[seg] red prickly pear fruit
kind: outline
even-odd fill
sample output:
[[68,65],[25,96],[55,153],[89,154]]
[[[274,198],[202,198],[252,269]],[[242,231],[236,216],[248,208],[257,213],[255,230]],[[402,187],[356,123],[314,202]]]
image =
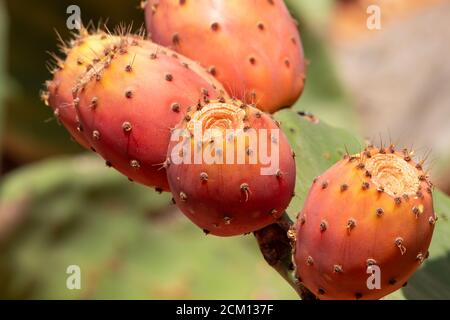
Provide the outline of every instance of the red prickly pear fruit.
[[431,184],[422,169],[422,165],[414,163],[408,150],[397,152],[392,146],[388,149],[369,147],[360,154],[346,157],[329,169],[314,182],[296,224],[296,241],[294,257],[297,276],[320,299],[378,299],[402,287],[427,256],[436,219],[433,208]]
[[[238,101],[222,99],[218,101],[213,101],[188,114],[172,135],[168,151],[168,162],[167,175],[174,200],[183,213],[206,233],[221,236],[232,236],[253,232],[273,223],[281,216],[288,205],[294,193],[296,168],[292,150],[285,136],[271,117],[255,108]],[[263,160],[264,155],[270,157],[272,161]]]
[[42,95],[45,104],[50,106],[58,120],[64,125],[76,142],[89,150],[90,144],[84,136],[76,112],[73,102],[73,88],[78,78],[85,73],[88,68],[92,67],[92,61],[102,53],[102,49],[108,44],[111,38],[107,37],[105,33],[101,32],[90,35],[86,29],[82,29],[77,37],[70,42],[69,45],[64,44],[61,51],[67,56],[64,61],[55,56],[56,63],[56,67],[53,72],[53,79],[46,82],[46,90]]
[[256,103],[261,110],[272,113],[282,108],[291,106],[298,98],[303,90],[305,79],[305,62],[301,40],[296,24],[282,0],[255,1],[251,0],[198,0],[194,1],[164,0],[148,0],[145,9],[147,30],[152,36],[153,41],[169,47],[201,63],[221,82],[231,95],[249,103]]
[[196,63],[172,51],[133,36],[111,36],[113,43],[104,48],[102,58],[78,81],[75,92],[77,96],[74,101],[83,130],[91,146],[106,160],[108,165],[113,167],[133,180],[148,186],[153,186],[160,190],[169,190],[165,170],[165,162],[171,129],[185,116],[188,107],[197,103],[221,96],[224,90],[219,83]]

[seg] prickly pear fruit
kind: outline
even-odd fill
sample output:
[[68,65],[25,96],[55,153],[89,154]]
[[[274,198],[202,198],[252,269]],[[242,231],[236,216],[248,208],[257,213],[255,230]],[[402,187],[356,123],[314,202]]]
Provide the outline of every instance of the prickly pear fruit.
[[[409,151],[396,152],[392,146],[388,149],[369,147],[360,154],[346,157],[329,169],[313,183],[303,209],[299,215],[296,225],[296,242],[294,258],[298,278],[321,299],[378,299],[402,287],[427,256],[436,218],[433,208],[431,183],[422,169],[422,163],[415,164]],[[378,285],[376,276],[381,276]]]
[[115,36],[112,44],[103,48],[99,53],[101,57],[84,76],[79,79],[75,90],[76,96],[74,102],[82,129],[90,144],[106,161],[107,165],[111,166],[135,181],[150,186],[154,186],[159,190],[168,190],[168,186],[164,163],[170,138],[170,131],[184,116],[188,107],[204,100],[220,97],[224,90],[219,83],[196,63],[172,51],[133,36]]
[[44,102],[52,108],[55,116],[65,127],[76,141],[85,148],[89,149],[90,145],[80,130],[80,124],[73,103],[73,95],[72,90],[78,78],[85,73],[88,68],[92,67],[92,61],[96,59],[101,50],[111,42],[111,37],[107,37],[106,34],[100,31],[94,34],[90,34],[86,29],[82,29],[77,37],[68,44],[62,44],[61,50],[66,56],[65,61],[55,56],[56,67],[52,71],[54,79],[46,82],[46,90],[42,95]]
[[223,99],[202,105],[188,114],[173,133],[168,151],[168,164],[167,173],[170,186],[175,202],[187,217],[207,233],[219,236],[231,236],[252,232],[273,223],[283,214],[293,195],[295,183],[295,163],[293,153],[285,136],[271,117],[257,109],[236,100],[227,100]]
[[152,36],[153,41],[169,47],[201,63],[222,82],[230,94],[248,103],[256,103],[261,110],[272,113],[281,108],[291,106],[301,94],[305,80],[305,65],[301,40],[295,23],[282,0],[198,0],[194,1],[164,0],[148,0],[145,7],[147,30]]

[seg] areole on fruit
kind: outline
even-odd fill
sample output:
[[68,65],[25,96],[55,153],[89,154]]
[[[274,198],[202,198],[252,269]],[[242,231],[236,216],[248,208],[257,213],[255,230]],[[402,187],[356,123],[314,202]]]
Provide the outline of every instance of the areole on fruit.
[[[251,106],[236,100],[219,99],[202,104],[186,115],[184,120],[172,133],[172,141],[169,146],[167,173],[170,187],[176,203],[184,214],[208,234],[223,236],[231,236],[252,232],[275,222],[283,213],[293,194],[295,182],[295,164],[288,141],[275,122],[267,115]],[[261,146],[269,148],[263,152],[270,154],[270,163],[264,162],[260,148]],[[267,174],[263,169],[269,169]]]

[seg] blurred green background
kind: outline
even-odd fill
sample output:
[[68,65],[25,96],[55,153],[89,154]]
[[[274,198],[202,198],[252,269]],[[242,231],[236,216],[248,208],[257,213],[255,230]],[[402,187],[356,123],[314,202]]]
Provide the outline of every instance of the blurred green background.
[[[83,23],[105,21],[111,30],[120,23],[133,24],[137,30],[144,22],[138,1],[0,1],[0,298],[55,299],[92,298],[135,299],[296,299],[295,293],[264,261],[252,235],[223,239],[205,235],[188,221],[171,203],[169,194],[158,194],[152,190],[132,183],[104,165],[102,160],[78,147],[39,99],[39,93],[49,76],[45,63],[49,58],[48,52],[56,52],[56,29],[65,40],[71,36],[66,26],[66,7],[76,3],[81,9]],[[360,100],[339,70],[341,49],[348,53],[350,48],[335,46],[329,31],[337,0],[291,0],[286,2],[299,22],[306,55],[309,61],[306,91],[292,110],[282,110],[277,115],[296,152],[298,172],[296,196],[288,211],[293,216],[299,211],[312,179],[340,158],[346,148],[356,153],[364,143],[366,123],[358,105]],[[450,299],[450,226],[447,218],[450,214],[450,200],[443,193],[435,191],[436,211],[440,218],[431,250],[431,257],[412,279],[407,287],[393,294],[391,298]],[[71,265],[79,265],[82,272],[82,290],[66,289],[66,268]],[[311,123],[297,111],[312,112],[321,119],[319,124]],[[449,171],[448,161],[438,161],[436,177]],[[387,127],[379,124],[381,133],[387,132]],[[352,45],[363,43],[368,40],[355,40]],[[446,188],[447,179],[442,179],[442,188]]]

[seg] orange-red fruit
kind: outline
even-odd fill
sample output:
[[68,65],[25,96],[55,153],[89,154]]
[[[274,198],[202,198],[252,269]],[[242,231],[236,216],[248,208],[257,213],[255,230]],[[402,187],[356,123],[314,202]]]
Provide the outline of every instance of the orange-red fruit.
[[[347,157],[330,168],[314,182],[296,224],[296,242],[294,258],[298,277],[314,293],[321,299],[378,299],[402,287],[413,273],[427,257],[436,218],[433,210],[431,186],[420,164],[415,164],[407,151],[397,152],[392,148],[386,149],[368,148],[363,152],[355,156]],[[379,266],[379,274],[374,267],[375,276],[380,275],[380,289],[372,289],[377,283],[373,277],[368,281],[371,275],[368,266]]]
[[85,148],[89,148],[90,144],[83,135],[73,102],[73,95],[72,91],[78,78],[90,68],[94,60],[104,47],[108,45],[110,38],[101,32],[91,35],[89,35],[87,31],[83,29],[77,38],[70,43],[70,47],[65,47],[61,50],[67,55],[64,61],[57,58],[57,66],[53,73],[54,76],[52,80],[46,82],[47,90],[43,95],[45,103],[53,109],[55,115],[58,119],[65,127],[76,141]]
[[[271,117],[255,108],[238,101],[221,101],[211,102],[190,113],[177,129],[185,130],[183,135],[179,136],[179,130],[174,131],[168,153],[168,165],[167,173],[170,186],[175,202],[185,215],[207,233],[219,236],[233,236],[255,231],[275,222],[283,213],[292,198],[295,184],[295,164],[293,153],[285,136]],[[267,155],[271,161],[266,161],[261,155]]]
[[216,80],[194,62],[174,52],[147,41],[138,39],[134,36],[110,36],[112,44],[105,47],[97,53],[101,59],[79,80],[75,91],[77,96],[74,101],[84,134],[90,145],[113,167],[135,181],[164,190],[169,190],[165,170],[165,162],[170,135],[170,131],[184,116],[189,106],[195,105],[199,102],[220,96],[224,90]]
[[145,8],[147,29],[153,41],[172,48],[190,58],[200,62],[221,82],[231,95],[249,103],[256,103],[261,110],[272,113],[282,108],[291,106],[301,94],[305,80],[305,64],[301,41],[296,24],[282,0],[188,0],[184,1],[174,0],[148,0]]

